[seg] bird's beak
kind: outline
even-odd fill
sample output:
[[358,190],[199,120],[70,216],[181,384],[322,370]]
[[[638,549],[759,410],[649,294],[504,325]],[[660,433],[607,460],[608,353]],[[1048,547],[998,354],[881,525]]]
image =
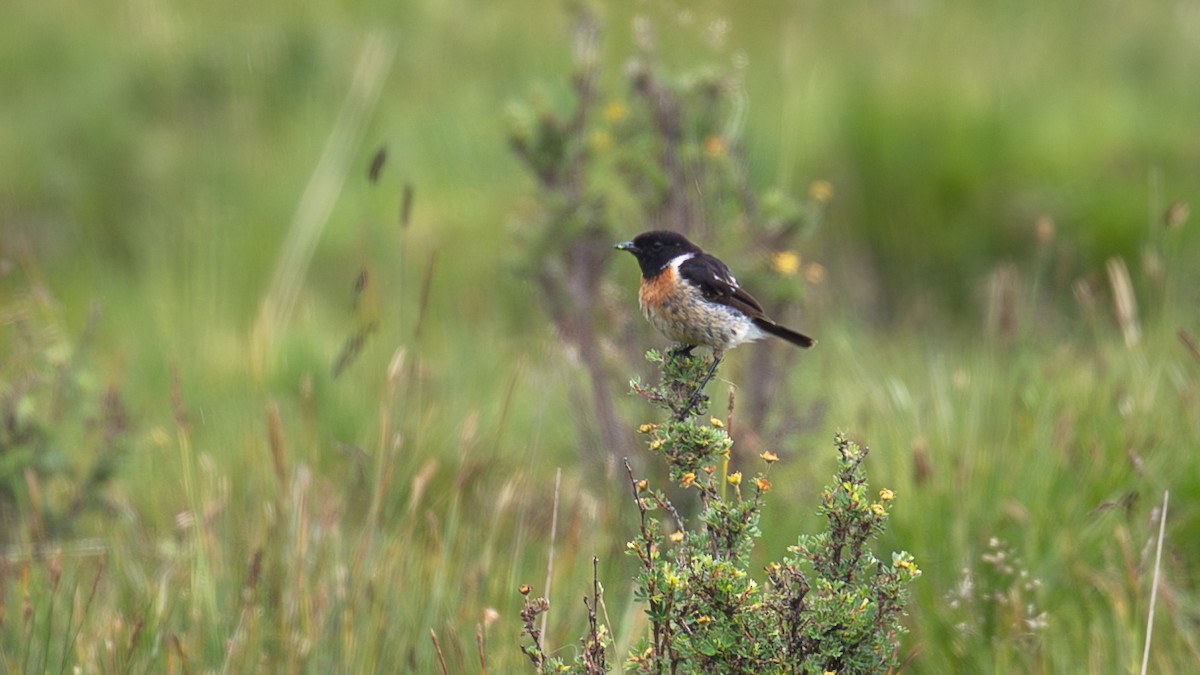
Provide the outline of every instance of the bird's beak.
[[614,248],[618,250],[628,251],[628,252],[636,254],[638,251],[638,249],[632,241],[626,241],[615,244]]

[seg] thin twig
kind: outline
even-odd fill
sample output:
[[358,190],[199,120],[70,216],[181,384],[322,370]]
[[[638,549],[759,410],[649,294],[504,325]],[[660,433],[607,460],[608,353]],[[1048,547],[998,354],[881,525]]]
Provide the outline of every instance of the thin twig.
[[[553,575],[554,563],[554,554],[556,546],[557,524],[561,477],[561,466],[556,471],[555,488],[554,492],[551,527],[551,536],[544,596],[549,601],[551,597],[551,587]],[[541,624],[540,630],[543,636],[545,636],[548,618],[548,614],[543,614]]]
[[529,635],[533,647],[522,645],[521,649],[529,658],[537,671],[541,672],[545,659],[545,654],[542,641],[542,635],[540,630],[533,625],[537,616],[549,610],[548,600],[544,597],[538,597],[531,600],[528,596],[531,590],[528,584],[523,584],[519,591],[524,597],[523,608],[520,614],[523,624],[524,634]]
[[[653,498],[659,508],[663,508],[671,514],[675,520],[678,530],[682,532],[685,531],[685,526],[684,521],[678,511],[669,500],[652,493]],[[639,508],[644,512],[644,508],[638,496],[638,482],[633,473],[632,468],[627,457],[623,459],[629,477],[634,494],[635,501],[638,501]]]
[[664,509],[672,515],[676,523],[677,528],[679,532],[685,532],[686,530],[684,521],[679,512],[669,500],[665,498],[660,498],[656,496],[655,499],[659,507]]
[[1159,521],[1160,528],[1156,550],[1156,556],[1152,588],[1147,625],[1147,629],[1140,675],[1147,675],[1153,624],[1156,606],[1157,592],[1159,584],[1161,560],[1169,497],[1169,491],[1164,491],[1163,503]]
[[623,457],[623,462],[630,480],[632,495],[642,515],[643,529],[644,530],[646,507],[639,496],[639,490],[638,481],[635,476],[631,465],[629,461],[628,457]]
[[598,557],[593,555],[593,592],[590,602],[587,596],[583,597],[583,602],[588,611],[589,633],[583,644],[584,650],[584,663],[586,672],[591,675],[607,673],[604,642],[598,630],[597,617],[597,608],[600,598],[600,584],[598,578]]
[[648,389],[635,382],[631,382],[631,387],[635,393],[654,403],[661,403],[666,399],[654,389]]

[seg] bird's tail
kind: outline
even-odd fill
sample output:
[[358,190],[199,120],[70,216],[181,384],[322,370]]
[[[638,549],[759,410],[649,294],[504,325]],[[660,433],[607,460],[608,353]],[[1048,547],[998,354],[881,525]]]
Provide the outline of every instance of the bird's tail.
[[810,348],[816,344],[816,340],[808,336],[785,327],[765,319],[754,319],[755,326],[767,333],[780,338],[802,348]]

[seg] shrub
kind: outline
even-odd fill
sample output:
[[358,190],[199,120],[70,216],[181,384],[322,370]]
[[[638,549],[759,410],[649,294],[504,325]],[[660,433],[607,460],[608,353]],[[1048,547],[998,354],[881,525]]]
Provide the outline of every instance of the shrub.
[[100,312],[93,311],[88,328],[78,340],[69,339],[58,319],[55,302],[44,288],[33,288],[6,308],[4,319],[9,328],[0,342],[0,543],[14,543],[25,537],[36,545],[71,534],[84,514],[109,509],[104,493],[128,445],[129,416],[116,386],[100,386],[87,362],[88,346]]
[[[666,422],[643,424],[638,430],[648,438],[649,449],[667,462],[670,480],[699,501],[698,515],[687,522],[663,492],[637,477],[627,461],[626,467],[640,518],[639,530],[626,547],[639,564],[634,593],[645,604],[650,628],[627,657],[626,669],[638,673],[689,672],[754,673],[878,673],[897,666],[907,585],[921,574],[910,555],[901,550],[887,562],[877,558],[868,544],[884,531],[895,494],[886,489],[871,493],[863,465],[868,450],[837,434],[838,474],[823,492],[819,512],[826,520],[825,528],[816,535],[801,535],[780,561],[768,563],[760,580],[751,572],[750,553],[759,534],[759,518],[771,485],[768,472],[779,457],[770,451],[761,454],[761,468],[751,477],[729,469],[731,441],[720,419],[700,420],[697,411],[676,419],[710,365],[703,357],[651,351],[647,357],[661,367],[662,383],[654,388],[632,381],[633,390],[667,412]],[[539,672],[605,673],[604,649],[613,631],[596,623],[594,608],[601,595],[597,587],[589,604],[590,627],[572,664],[545,655],[533,619],[550,608],[545,598],[526,598],[522,614],[530,644],[523,647]]]

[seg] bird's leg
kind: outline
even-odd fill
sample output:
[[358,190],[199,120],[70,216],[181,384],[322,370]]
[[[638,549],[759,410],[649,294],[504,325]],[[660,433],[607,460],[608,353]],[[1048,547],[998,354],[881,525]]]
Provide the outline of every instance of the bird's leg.
[[720,351],[714,350],[714,359],[705,376],[690,398],[687,404],[684,408],[677,416],[677,420],[682,421],[699,401],[705,387],[713,376],[717,367],[722,359],[722,355]]

